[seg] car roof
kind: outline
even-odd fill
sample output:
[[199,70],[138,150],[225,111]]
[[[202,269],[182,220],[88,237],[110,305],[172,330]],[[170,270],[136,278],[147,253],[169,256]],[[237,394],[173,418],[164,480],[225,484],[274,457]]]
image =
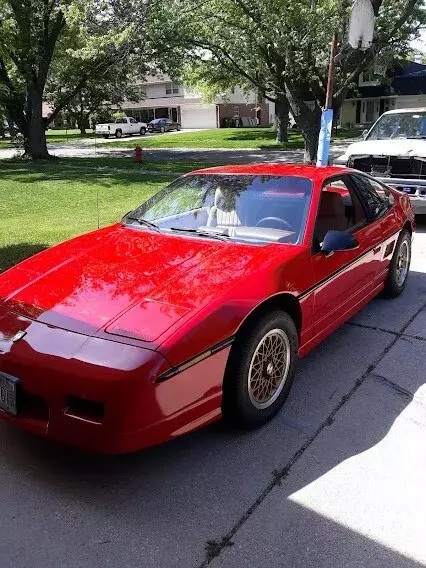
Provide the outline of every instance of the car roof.
[[388,111],[382,114],[388,115],[391,114],[412,113],[421,112],[426,112],[426,107],[419,107],[415,108],[409,108],[395,109]]
[[332,166],[318,167],[314,165],[300,164],[287,164],[279,163],[263,163],[239,165],[233,165],[221,166],[197,170],[189,173],[190,175],[203,174],[226,174],[255,175],[293,176],[303,177],[311,179],[315,181],[322,181],[330,176],[351,171],[347,168],[342,166]]

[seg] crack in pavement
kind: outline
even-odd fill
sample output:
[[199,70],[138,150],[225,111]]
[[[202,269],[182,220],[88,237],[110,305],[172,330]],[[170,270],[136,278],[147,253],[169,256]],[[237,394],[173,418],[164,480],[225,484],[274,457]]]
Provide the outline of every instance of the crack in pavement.
[[[206,568],[215,558],[219,557],[224,549],[234,545],[233,538],[241,528],[262,503],[275,487],[280,486],[285,478],[288,476],[292,468],[304,454],[307,450],[326,427],[331,425],[334,421],[338,412],[353,396],[364,382],[367,377],[371,375],[382,378],[380,375],[374,375],[373,371],[401,337],[403,336],[405,331],[422,310],[426,308],[426,302],[425,302],[415,313],[398,333],[385,330],[377,329],[377,330],[394,336],[390,343],[377,358],[355,382],[353,386],[340,400],[327,417],[320,425],[310,438],[298,449],[283,468],[274,470],[272,474],[273,479],[269,482],[253,503],[231,528],[221,539],[208,541],[205,548],[206,556],[205,560],[199,565],[199,568]],[[412,395],[397,385],[388,380],[383,378],[385,382],[405,396],[412,398]],[[368,326],[361,326],[370,329],[375,329]]]
[[[400,335],[407,339],[414,339],[424,341],[426,341],[426,337],[405,333],[404,334],[404,330],[408,328],[404,327],[402,332],[396,332],[382,328],[373,326],[366,324],[361,324],[354,322],[348,322],[344,325],[348,325],[365,329],[368,329],[381,332],[390,334],[399,337]],[[415,317],[420,314],[418,311],[415,315]],[[422,307],[420,311],[422,311]]]

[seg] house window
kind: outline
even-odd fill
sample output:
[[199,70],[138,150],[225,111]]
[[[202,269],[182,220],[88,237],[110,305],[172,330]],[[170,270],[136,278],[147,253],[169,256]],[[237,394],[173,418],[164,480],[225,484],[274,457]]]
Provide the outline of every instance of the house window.
[[170,83],[166,84],[166,95],[179,94],[179,86],[173,83]]
[[240,110],[239,106],[234,106],[234,117],[240,117]]
[[373,69],[372,68],[364,71],[360,74],[358,84],[360,86],[375,86],[380,84],[380,82],[375,74]]

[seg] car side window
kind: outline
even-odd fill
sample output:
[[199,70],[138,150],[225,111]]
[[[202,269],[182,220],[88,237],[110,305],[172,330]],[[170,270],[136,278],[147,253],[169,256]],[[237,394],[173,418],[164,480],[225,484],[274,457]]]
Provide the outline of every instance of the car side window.
[[136,120],[134,118],[130,118],[130,123],[134,124],[135,122],[136,124]]
[[394,200],[392,194],[383,186],[379,183],[365,176],[357,174],[353,174],[351,177],[360,193],[361,196],[364,201],[369,213],[370,218],[373,220],[380,218],[393,204]]
[[345,178],[335,178],[326,181],[322,189],[314,233],[314,250],[318,250],[327,232],[331,230],[355,232],[367,223],[366,215],[363,207],[360,201],[350,185],[346,183]]

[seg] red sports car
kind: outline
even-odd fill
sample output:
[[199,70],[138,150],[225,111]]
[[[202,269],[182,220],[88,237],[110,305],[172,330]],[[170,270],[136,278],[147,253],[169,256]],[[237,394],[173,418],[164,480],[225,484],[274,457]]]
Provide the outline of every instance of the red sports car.
[[265,423],[281,408],[289,392],[298,360],[380,293],[392,298],[403,291],[409,271],[414,218],[408,196],[385,186],[365,174],[345,168],[266,164],[262,165],[219,167],[193,172],[178,179],[112,226],[71,240],[28,259],[0,276],[0,418],[30,431],[78,447],[104,453],[128,452],[160,443],[224,417],[239,426],[252,427]]

